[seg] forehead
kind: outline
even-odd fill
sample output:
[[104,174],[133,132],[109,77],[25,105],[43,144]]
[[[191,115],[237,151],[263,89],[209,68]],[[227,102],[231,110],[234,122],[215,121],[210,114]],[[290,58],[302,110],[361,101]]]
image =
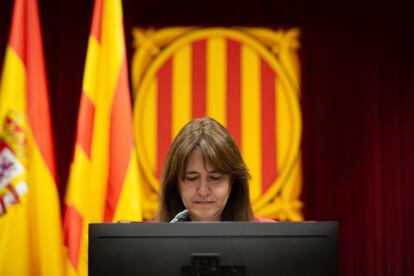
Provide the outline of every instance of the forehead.
[[187,162],[185,170],[186,172],[191,171],[212,171],[215,169],[211,164],[204,156],[203,152],[198,148],[195,148],[189,155],[187,159]]

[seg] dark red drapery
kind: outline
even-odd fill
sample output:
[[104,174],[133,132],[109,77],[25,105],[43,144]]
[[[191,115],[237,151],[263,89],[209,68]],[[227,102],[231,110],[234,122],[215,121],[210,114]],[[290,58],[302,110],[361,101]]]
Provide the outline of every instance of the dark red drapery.
[[332,7],[318,13],[319,8],[313,7],[306,11],[319,16],[306,16],[303,46],[304,56],[303,108],[304,130],[303,143],[304,165],[304,196],[306,217],[318,220],[338,220],[340,225],[340,262],[342,275],[410,275],[414,269],[414,240],[411,236],[414,231],[413,215],[414,183],[414,86],[413,82],[414,46],[408,9],[399,2],[388,6],[372,5],[353,5]]

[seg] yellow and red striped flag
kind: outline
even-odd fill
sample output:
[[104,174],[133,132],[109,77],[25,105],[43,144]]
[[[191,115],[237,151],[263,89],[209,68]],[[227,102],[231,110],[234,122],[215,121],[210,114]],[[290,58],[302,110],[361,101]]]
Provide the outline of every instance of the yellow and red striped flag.
[[141,220],[140,194],[138,185],[136,155],[133,144],[131,102],[128,80],[126,54],[124,37],[121,0],[96,0],[95,4],[87,53],[80,106],[78,117],[78,124],[73,161],[71,165],[69,181],[65,199],[65,216],[64,221],[65,243],[68,247],[67,258],[68,263],[67,268],[68,275],[87,275],[88,224],[94,222],[113,222],[121,220]]
[[43,51],[39,18],[36,0],[15,0],[10,33],[0,86],[0,275],[62,275],[64,271],[64,255],[59,200],[56,182],[53,143]]

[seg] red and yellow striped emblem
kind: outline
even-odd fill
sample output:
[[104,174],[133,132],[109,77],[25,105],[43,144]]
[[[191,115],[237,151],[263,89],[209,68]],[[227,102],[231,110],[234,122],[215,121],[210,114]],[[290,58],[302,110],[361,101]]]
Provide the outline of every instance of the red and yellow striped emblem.
[[144,187],[144,218],[151,218],[157,207],[157,194],[164,161],[171,142],[180,129],[192,118],[207,116],[213,117],[227,127],[240,149],[252,175],[250,186],[251,197],[255,214],[278,219],[300,220],[302,216],[300,211],[301,203],[298,199],[301,185],[300,157],[301,120],[299,104],[299,67],[297,55],[299,30],[295,29],[277,31],[259,28],[170,28],[157,31],[151,30],[135,30],[135,42],[137,47],[132,64],[133,68],[133,86],[135,93],[134,124],[141,183]]

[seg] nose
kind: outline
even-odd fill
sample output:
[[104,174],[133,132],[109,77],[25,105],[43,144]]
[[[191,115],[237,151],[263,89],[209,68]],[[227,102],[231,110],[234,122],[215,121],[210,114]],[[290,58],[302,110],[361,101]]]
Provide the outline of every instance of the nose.
[[201,177],[199,184],[197,188],[197,192],[202,196],[207,196],[210,192],[210,187],[207,179],[203,177]]

